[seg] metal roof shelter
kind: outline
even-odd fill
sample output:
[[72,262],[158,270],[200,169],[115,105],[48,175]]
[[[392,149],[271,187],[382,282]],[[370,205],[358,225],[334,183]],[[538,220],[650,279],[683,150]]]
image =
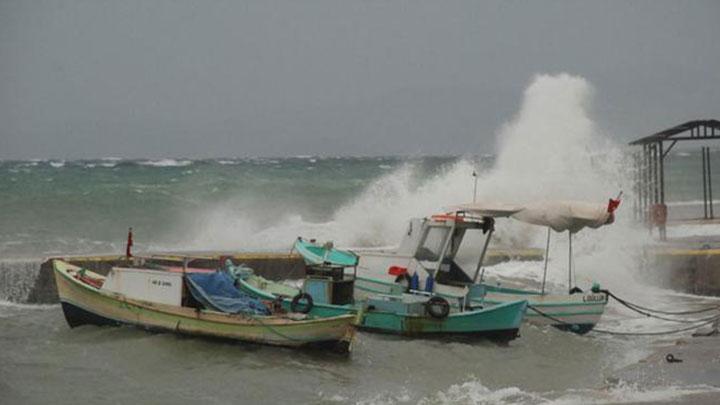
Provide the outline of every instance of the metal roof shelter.
[[[636,188],[635,213],[637,219],[649,219],[650,207],[665,204],[664,163],[665,158],[678,141],[702,141],[720,139],[720,121],[712,119],[690,121],[631,142],[630,145],[641,146],[642,150],[634,154],[635,164],[635,184]],[[714,219],[713,205],[709,147],[702,145],[703,189],[704,219]]]

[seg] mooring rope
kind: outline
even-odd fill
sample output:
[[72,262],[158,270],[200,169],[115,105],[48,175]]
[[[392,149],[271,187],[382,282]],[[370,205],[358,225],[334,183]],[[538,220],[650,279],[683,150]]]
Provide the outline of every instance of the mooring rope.
[[688,311],[682,311],[674,312],[655,310],[632,303],[618,297],[608,291],[603,291],[609,296],[613,298],[628,309],[645,316],[666,321],[682,323],[694,323],[707,321],[718,317],[718,315],[714,315],[710,317],[698,319],[693,319],[689,320],[687,319],[669,318],[651,313],[651,312],[669,314],[676,316],[688,314],[697,314],[707,312],[718,309],[718,307],[706,308],[700,310]]
[[[649,315],[646,313],[654,313],[666,315],[689,315],[696,314],[713,311],[720,311],[720,306],[718,305],[704,308],[696,310],[684,311],[666,311],[658,310],[642,306],[638,304],[633,303],[621,298],[607,290],[602,290],[601,292],[605,293],[616,300],[620,303],[629,308],[644,315]],[[646,312],[639,312],[644,311]]]
[[[691,326],[672,330],[651,332],[628,332],[605,330],[597,328],[594,328],[589,331],[604,334],[626,336],[654,336],[674,334],[691,330],[720,321],[720,315],[708,318],[699,321]],[[538,314],[555,322],[572,328],[575,324],[568,322],[562,320],[545,313],[532,305],[528,305],[528,308],[533,310]]]

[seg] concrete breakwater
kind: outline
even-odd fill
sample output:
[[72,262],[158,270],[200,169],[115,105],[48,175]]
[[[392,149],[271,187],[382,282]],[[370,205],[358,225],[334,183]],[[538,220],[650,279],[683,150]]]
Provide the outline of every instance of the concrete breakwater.
[[[104,275],[114,266],[131,266],[142,261],[163,265],[182,266],[184,262],[188,267],[209,268],[219,268],[223,259],[229,257],[237,264],[242,263],[254,269],[257,274],[272,280],[297,279],[304,277],[306,267],[298,254],[272,253],[181,252],[165,253],[143,254],[129,260],[123,256],[113,255],[56,257]],[[646,258],[645,273],[648,277],[663,287],[694,294],[720,296],[720,248],[703,244],[702,246],[686,245],[662,245],[648,247],[645,251]],[[52,268],[52,258],[44,260],[40,259],[14,260],[0,261],[0,300],[22,303],[41,304],[57,304],[58,300]],[[526,260],[535,261],[543,259],[543,251],[539,249],[496,249],[488,252],[487,264],[490,265],[511,260]]]
[[662,242],[658,242],[645,248],[645,273],[650,279],[660,283],[662,287],[693,294],[720,296],[720,236],[696,236],[692,237],[675,238]]
[[29,259],[25,260],[20,259],[14,260],[0,261],[0,300],[4,301],[19,302],[31,302],[31,299],[35,297],[34,291],[39,280],[39,276],[43,262],[42,260],[35,260]]
[[[113,255],[56,257],[104,275],[114,266],[131,266],[142,261],[164,265],[183,266],[205,268],[218,268],[224,258],[229,257],[237,264],[242,263],[254,269],[257,274],[272,280],[297,279],[304,277],[306,267],[298,254],[274,253],[177,252],[167,253],[143,254],[129,260],[123,256]],[[720,296],[720,247],[705,244],[699,246],[691,245],[656,245],[645,249],[645,275],[662,287],[694,294]],[[43,304],[57,303],[58,299],[52,269],[52,258],[46,259],[9,260],[0,261],[0,300],[20,303]],[[488,252],[486,264],[490,265],[511,260],[526,260],[535,261],[543,259],[543,251],[539,249],[496,249]]]
[[[124,256],[112,255],[55,257],[44,260],[24,260],[0,261],[0,300],[22,303],[41,304],[51,304],[59,302],[53,275],[52,259],[60,259],[101,274],[106,274],[113,267],[125,267],[144,262],[162,265],[195,267],[200,268],[219,268],[224,258],[231,258],[235,264],[244,264],[254,269],[257,274],[272,280],[297,279],[305,277],[305,264],[298,254],[275,253],[186,252],[141,254],[129,259]],[[487,261],[488,265],[511,260],[543,260],[543,251],[536,249],[496,249],[488,252]]]

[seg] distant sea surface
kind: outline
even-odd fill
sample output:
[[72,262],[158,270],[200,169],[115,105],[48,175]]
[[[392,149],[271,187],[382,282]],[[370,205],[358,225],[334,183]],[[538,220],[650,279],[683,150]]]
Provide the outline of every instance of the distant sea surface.
[[[491,156],[473,157],[427,157],[329,158],[313,157],[192,160],[180,159],[138,160],[111,159],[72,161],[0,161],[0,404],[152,403],[156,404],[299,403],[322,404],[429,404],[586,403],[679,401],[691,403],[693,394],[720,396],[717,386],[679,384],[661,379],[660,384],[608,383],[619,370],[642,359],[668,338],[611,337],[604,335],[578,336],[553,329],[524,325],[520,337],[505,348],[486,341],[460,343],[359,333],[356,349],[349,359],[318,353],[149,333],[135,329],[88,326],[68,328],[59,305],[32,305],[25,303],[43,256],[123,252],[128,227],[133,227],[137,250],[255,250],[288,251],[297,235],[336,240],[341,246],[385,246],[397,243],[410,217],[440,211],[446,204],[472,201],[475,170],[480,178],[478,196],[491,199],[490,186],[509,185],[510,190],[535,185],[510,173],[490,175],[495,159]],[[654,307],[676,310],[717,303],[709,298],[687,296],[648,286],[635,261],[633,243],[643,243],[648,231],[633,228],[631,189],[627,193],[616,224],[578,236],[576,262],[578,282],[585,289],[595,280],[621,295]],[[699,215],[697,201],[702,199],[699,155],[673,155],[667,168],[668,199]],[[637,317],[611,303],[602,321],[602,328],[627,331],[673,329],[678,324]],[[532,288],[542,279],[539,262],[509,262],[487,268],[488,281],[520,280]],[[567,291],[565,237],[554,237],[548,274],[549,290]],[[505,223],[499,225],[498,238],[529,233]],[[597,193],[600,202],[618,191],[613,184]],[[626,177],[625,169],[611,168],[610,179]],[[536,186],[543,189],[554,180],[539,176],[545,182]],[[468,256],[476,260],[478,251],[471,249]]]
[[[56,160],[0,161],[0,259],[100,252],[122,252],[128,227],[133,226],[139,249],[213,248],[211,241],[225,248],[259,248],[252,240],[254,231],[293,222],[292,231],[301,231],[337,219],[337,215],[360,215],[359,210],[343,214],[343,209],[360,199],[376,199],[378,208],[392,205],[394,198],[401,202],[407,193],[416,193],[417,199],[432,198],[431,182],[454,183],[454,189],[466,188],[466,201],[472,198],[472,169],[481,173],[492,165],[494,158],[490,156],[469,158],[451,157],[427,157],[327,158],[306,156],[291,158],[263,158],[190,160],[185,159],[129,160],[113,158],[94,160],[60,161]],[[691,207],[687,216],[702,216],[702,179],[699,153],[681,153],[670,156],[666,164],[667,200]],[[274,234],[270,248],[275,250],[289,247],[296,234]],[[713,168],[715,195],[720,197],[720,160]],[[463,162],[468,162],[464,179],[447,173]],[[379,240],[350,241],[362,244],[394,242],[397,235],[387,235]],[[353,228],[364,226],[359,217]],[[343,229],[345,233],[357,232],[357,229]]]

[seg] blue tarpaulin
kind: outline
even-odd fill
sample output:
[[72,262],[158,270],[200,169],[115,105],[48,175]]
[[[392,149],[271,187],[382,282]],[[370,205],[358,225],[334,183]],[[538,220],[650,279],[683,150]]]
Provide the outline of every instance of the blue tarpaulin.
[[259,300],[237,289],[234,285],[233,279],[225,272],[217,272],[213,273],[190,273],[186,274],[189,288],[194,298],[208,308],[222,312],[231,313],[245,313],[259,315],[270,315],[270,312],[264,304]]

